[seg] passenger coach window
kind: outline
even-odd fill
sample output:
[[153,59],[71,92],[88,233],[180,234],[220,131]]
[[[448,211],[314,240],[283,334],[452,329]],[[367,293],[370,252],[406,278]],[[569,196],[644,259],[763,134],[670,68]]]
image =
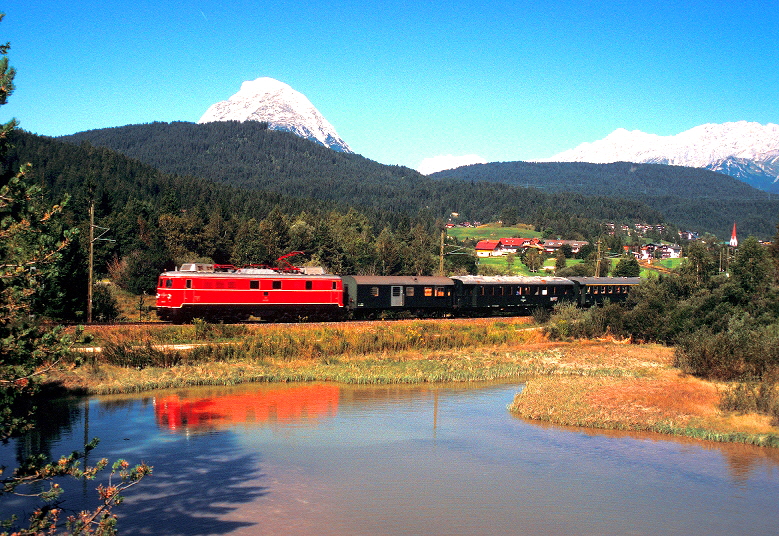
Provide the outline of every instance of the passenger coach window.
[[433,295],[433,288],[431,287],[425,287],[424,290],[424,296],[427,297],[432,297]]
[[379,295],[379,288],[377,287],[372,287],[371,286],[370,291],[371,296],[376,297],[380,296]]
[[414,287],[406,287],[406,296],[409,297],[413,297],[414,295]]
[[260,288],[259,281],[252,280],[251,282],[250,280],[250,289],[258,289]]
[[282,282],[280,281],[272,281],[272,289],[281,289],[282,287]]
[[440,286],[435,288],[435,296],[438,297],[444,297],[445,295],[445,291],[444,287],[440,287]]

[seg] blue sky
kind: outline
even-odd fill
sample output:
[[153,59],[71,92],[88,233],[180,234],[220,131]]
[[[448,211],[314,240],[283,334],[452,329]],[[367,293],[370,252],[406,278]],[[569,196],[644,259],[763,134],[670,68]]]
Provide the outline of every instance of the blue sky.
[[355,152],[379,162],[417,167],[423,159],[440,155],[476,154],[487,161],[537,160],[603,137],[619,127],[670,136],[701,124],[743,120],[779,124],[779,1],[554,1],[334,1],[282,0],[269,1],[151,0],[6,0],[0,8],[7,15],[0,25],[0,42],[11,41],[10,62],[17,69],[16,92],[0,111],[0,121],[16,117],[27,131],[54,136],[97,128],[156,121],[197,121],[210,105],[236,94],[243,81],[268,76],[283,81],[307,96]]

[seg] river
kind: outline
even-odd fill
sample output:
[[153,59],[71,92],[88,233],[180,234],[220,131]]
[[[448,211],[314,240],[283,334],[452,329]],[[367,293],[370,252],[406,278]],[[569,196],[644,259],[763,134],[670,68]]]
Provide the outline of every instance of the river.
[[[19,452],[35,450],[58,456],[82,446],[85,436],[102,438],[90,461],[103,457],[153,464],[155,473],[126,494],[127,500],[118,509],[120,534],[187,535],[214,534],[254,535],[259,534],[699,534],[777,533],[779,525],[779,451],[775,449],[580,429],[566,429],[524,421],[511,415],[506,408],[521,387],[516,382],[433,386],[347,386],[331,384],[263,385],[169,390],[130,396],[96,397],[53,408],[38,435],[0,448],[0,462],[12,467]],[[96,483],[65,482],[70,508],[83,508],[82,497],[92,498]],[[4,511],[21,503],[15,499],[3,499]]]

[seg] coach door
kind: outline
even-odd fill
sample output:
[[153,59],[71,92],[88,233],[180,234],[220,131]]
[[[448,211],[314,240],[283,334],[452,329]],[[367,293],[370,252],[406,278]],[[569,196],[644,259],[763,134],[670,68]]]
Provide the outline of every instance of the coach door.
[[390,305],[393,307],[402,307],[404,304],[403,286],[391,286],[391,301]]

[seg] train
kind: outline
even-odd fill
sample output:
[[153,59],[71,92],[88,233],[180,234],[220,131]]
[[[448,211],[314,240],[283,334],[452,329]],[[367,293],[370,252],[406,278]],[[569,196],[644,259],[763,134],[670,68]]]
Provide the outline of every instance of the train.
[[163,272],[158,278],[155,309],[159,320],[183,324],[196,318],[221,322],[244,321],[253,318],[267,321],[363,319],[390,317],[394,315],[429,316],[486,316],[498,314],[524,315],[541,308],[553,308],[556,304],[569,303],[586,308],[609,302],[622,302],[641,281],[638,277],[477,276],[471,275],[445,277],[419,276],[332,275],[317,267],[296,267],[272,268],[264,266],[237,266],[203,263],[187,263],[174,270]]

